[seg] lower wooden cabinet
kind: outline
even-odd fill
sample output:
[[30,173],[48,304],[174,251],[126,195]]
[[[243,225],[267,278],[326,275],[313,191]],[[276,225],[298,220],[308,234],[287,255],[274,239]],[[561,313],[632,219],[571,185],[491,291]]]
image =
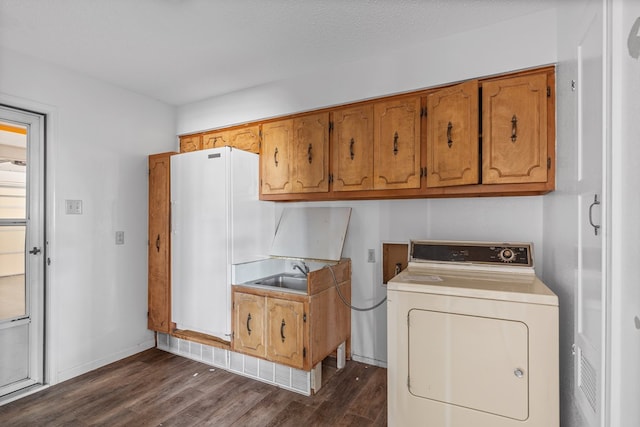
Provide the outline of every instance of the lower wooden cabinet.
[[[349,353],[351,328],[350,309],[341,301],[329,271],[325,269],[309,273],[308,282],[309,294],[292,293],[248,286],[237,285],[233,286],[233,330],[232,347],[233,351],[265,359],[284,365],[308,371],[337,349],[341,343],[346,342],[347,354]],[[350,301],[351,289],[351,265],[349,260],[345,260],[333,267],[340,291],[345,298]]]

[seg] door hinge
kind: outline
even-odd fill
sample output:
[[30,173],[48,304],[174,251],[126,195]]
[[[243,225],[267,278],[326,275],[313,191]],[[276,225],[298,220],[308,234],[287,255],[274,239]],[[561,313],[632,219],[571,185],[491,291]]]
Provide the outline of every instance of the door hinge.
[[547,97],[550,98],[551,96],[551,89],[549,85],[547,88]]
[[303,358],[306,358],[306,347],[303,347]]
[[547,162],[547,169],[550,170],[551,168],[551,159],[552,158],[548,157]]
[[51,263],[51,258],[47,258],[47,265],[49,266]]

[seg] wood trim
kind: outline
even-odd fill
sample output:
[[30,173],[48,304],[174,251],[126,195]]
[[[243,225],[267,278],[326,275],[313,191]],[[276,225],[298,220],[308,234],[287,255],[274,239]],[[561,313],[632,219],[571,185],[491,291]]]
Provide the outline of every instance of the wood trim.
[[223,340],[217,337],[194,331],[188,330],[173,330],[170,335],[178,338],[223,349],[231,350],[231,342]]

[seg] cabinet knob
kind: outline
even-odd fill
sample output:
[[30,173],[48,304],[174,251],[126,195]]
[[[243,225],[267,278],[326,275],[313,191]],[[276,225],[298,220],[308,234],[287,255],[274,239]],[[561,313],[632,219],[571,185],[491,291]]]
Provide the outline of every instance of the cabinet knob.
[[522,378],[524,375],[524,373],[522,369],[518,368],[517,367],[514,371],[514,375],[519,378]]

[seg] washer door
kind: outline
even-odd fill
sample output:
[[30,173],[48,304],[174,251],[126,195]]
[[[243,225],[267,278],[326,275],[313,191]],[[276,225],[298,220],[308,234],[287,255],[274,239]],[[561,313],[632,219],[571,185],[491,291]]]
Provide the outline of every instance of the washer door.
[[413,309],[409,311],[409,391],[415,396],[520,420],[526,420],[528,416],[528,329],[525,323],[517,321],[423,310]]

